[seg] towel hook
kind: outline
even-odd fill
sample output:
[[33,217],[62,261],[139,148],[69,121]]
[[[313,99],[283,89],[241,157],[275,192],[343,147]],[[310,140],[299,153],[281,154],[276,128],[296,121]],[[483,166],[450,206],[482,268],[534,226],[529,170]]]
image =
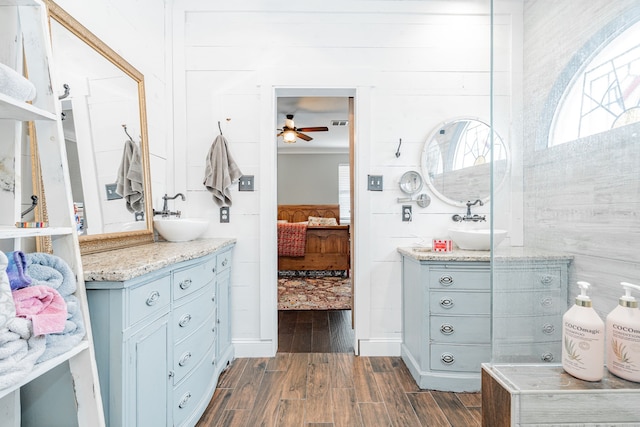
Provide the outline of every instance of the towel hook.
[[395,154],[396,158],[399,158],[401,154],[400,152],[401,142],[402,144],[402,140],[400,137],[399,142],[396,153]]
[[223,133],[221,129],[221,124],[219,120],[218,122],[218,126],[220,134],[221,135],[223,135]]
[[127,130],[127,126],[126,124],[122,124],[122,126],[126,135],[127,135],[130,141],[133,142],[133,140],[131,136],[129,134]]
[[70,92],[70,87],[67,83],[63,84],[64,91],[63,95],[61,95],[57,98],[60,100],[61,100],[69,96]]

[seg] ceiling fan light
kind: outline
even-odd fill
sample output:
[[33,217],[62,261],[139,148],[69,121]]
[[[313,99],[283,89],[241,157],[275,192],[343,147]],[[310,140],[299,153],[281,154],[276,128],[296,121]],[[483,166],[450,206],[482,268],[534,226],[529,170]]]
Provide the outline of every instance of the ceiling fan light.
[[296,135],[294,131],[292,130],[285,130],[283,133],[283,142],[288,143],[294,143],[296,140]]

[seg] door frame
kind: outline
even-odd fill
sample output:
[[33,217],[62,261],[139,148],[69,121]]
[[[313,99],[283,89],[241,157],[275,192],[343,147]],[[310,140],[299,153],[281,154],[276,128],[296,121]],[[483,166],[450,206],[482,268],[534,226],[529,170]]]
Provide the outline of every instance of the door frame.
[[359,285],[367,274],[360,274],[358,266],[366,264],[357,261],[369,255],[369,250],[363,247],[363,237],[354,230],[367,229],[369,210],[367,203],[361,203],[364,195],[360,190],[359,170],[366,170],[369,158],[358,142],[368,135],[368,108],[362,108],[368,104],[371,87],[313,87],[267,86],[261,87],[261,104],[264,120],[260,122],[261,134],[260,163],[262,180],[260,187],[260,313],[260,338],[265,344],[270,345],[270,354],[276,355],[278,344],[277,285],[277,244],[277,147],[277,98],[285,96],[329,96],[353,98],[354,114],[353,136],[350,140],[350,163],[352,170],[352,243],[351,264],[352,273],[352,284],[354,291],[354,297],[352,305],[355,355],[359,354],[359,340],[363,333],[367,336],[369,315],[368,306],[369,296],[368,292],[362,292]]

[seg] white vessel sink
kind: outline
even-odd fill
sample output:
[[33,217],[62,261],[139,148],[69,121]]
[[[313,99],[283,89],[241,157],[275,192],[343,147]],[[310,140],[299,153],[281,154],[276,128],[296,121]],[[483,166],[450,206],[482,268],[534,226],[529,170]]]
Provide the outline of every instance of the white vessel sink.
[[209,222],[207,219],[197,218],[177,218],[173,217],[165,218],[158,217],[153,219],[154,227],[163,238],[170,242],[182,242],[194,240],[201,236],[205,232],[208,227]]
[[[491,235],[492,231],[489,229],[463,229],[459,228],[457,229],[449,229],[449,234],[454,242],[460,249],[467,250],[491,250]],[[498,246],[504,239],[507,235],[507,231],[500,229],[493,229],[494,242],[494,246]]]

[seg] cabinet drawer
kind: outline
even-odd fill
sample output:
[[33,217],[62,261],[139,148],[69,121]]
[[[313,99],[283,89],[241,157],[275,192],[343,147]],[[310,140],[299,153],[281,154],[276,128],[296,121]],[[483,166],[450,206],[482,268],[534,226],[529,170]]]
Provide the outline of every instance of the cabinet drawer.
[[173,426],[184,426],[189,420],[191,426],[198,420],[190,420],[189,417],[193,415],[193,411],[196,409],[203,399],[209,400],[210,396],[207,392],[214,377],[216,367],[212,362],[214,350],[210,349],[205,358],[201,362],[187,377],[183,383],[176,387],[173,391],[172,407],[173,413]]
[[504,340],[512,343],[525,342],[538,342],[560,340],[562,335],[562,323],[561,316],[557,315],[549,316],[523,316],[495,317],[494,330],[494,336],[496,340]]
[[435,314],[455,315],[460,314],[491,314],[491,294],[488,292],[467,292],[445,291],[432,291],[429,295],[429,299],[430,313]]
[[491,321],[489,316],[431,316],[430,321],[430,336],[432,341],[437,342],[462,343],[490,343],[491,331]]
[[200,292],[193,295],[193,298],[182,305],[174,308],[173,313],[173,336],[175,341],[181,340],[201,326],[204,321],[210,316],[215,313],[216,306],[215,301],[215,286],[207,286]]
[[204,286],[213,280],[215,276],[215,258],[213,258],[208,261],[179,270],[174,272],[173,280],[174,300],[177,300],[191,294]]
[[494,314],[498,315],[544,315],[563,314],[567,309],[567,302],[559,289],[550,289],[545,291],[507,292],[495,292]]
[[182,341],[175,345],[173,355],[173,364],[174,376],[173,381],[174,385],[184,378],[186,374],[192,370],[199,362],[211,346],[215,344],[215,312],[212,316],[208,317],[202,325],[190,335]]
[[232,251],[228,249],[228,251],[222,253],[216,256],[216,272],[219,273],[222,271],[230,268],[231,264]]
[[465,270],[460,270],[441,268],[434,268],[429,271],[429,287],[432,289],[467,289],[490,290],[490,272],[488,268],[465,268]]
[[148,282],[131,289],[129,295],[130,300],[128,305],[129,319],[129,326],[134,324],[148,316],[165,311],[168,311],[170,302],[171,284],[170,276],[165,276],[152,281]]
[[509,363],[561,363],[561,341],[517,343],[517,344],[501,343],[499,340],[494,347],[492,362]]
[[481,367],[481,363],[489,362],[491,359],[491,345],[460,345],[432,344],[430,350],[430,366],[431,370],[448,371],[473,372],[480,372]]
[[500,287],[496,291],[501,291],[535,289],[539,290],[544,289],[560,289],[562,282],[562,271],[560,267],[532,267],[524,269],[511,269],[495,268],[495,284]]

